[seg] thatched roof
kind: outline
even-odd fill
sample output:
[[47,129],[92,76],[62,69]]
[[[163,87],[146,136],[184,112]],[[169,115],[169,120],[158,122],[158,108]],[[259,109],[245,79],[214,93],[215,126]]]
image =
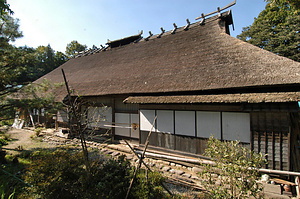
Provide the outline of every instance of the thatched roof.
[[300,101],[300,92],[285,92],[283,93],[258,93],[236,94],[230,94],[208,95],[191,95],[169,96],[143,96],[129,97],[124,100],[124,103],[141,104],[164,104],[169,103],[167,104],[188,103],[188,104],[195,103],[267,103],[274,102],[278,103],[283,102],[295,102]]
[[[193,24],[185,31],[183,27],[176,30],[175,34],[171,34],[171,31],[165,33],[159,38],[155,35],[151,36],[147,42],[145,39],[124,46],[113,48],[93,54],[72,59],[53,71],[42,77],[41,79],[46,78],[55,83],[63,82],[63,77],[60,69],[65,71],[69,84],[79,95],[92,96],[120,94],[126,94],[131,95],[138,94],[151,95],[151,93],[186,92],[234,88],[254,87],[278,85],[300,84],[300,63],[264,50],[232,37],[226,33],[226,24],[224,18],[228,13],[224,13],[222,18],[214,17],[207,19],[205,25]],[[65,96],[66,92],[62,90],[57,92]]]

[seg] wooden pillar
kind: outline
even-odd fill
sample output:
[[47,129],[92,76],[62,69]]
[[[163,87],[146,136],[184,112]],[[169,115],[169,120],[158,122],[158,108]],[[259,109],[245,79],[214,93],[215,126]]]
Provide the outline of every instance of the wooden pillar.
[[291,167],[291,126],[289,126],[288,139],[288,169],[290,172],[292,168]]
[[262,152],[261,151],[261,135],[260,120],[260,114],[259,112],[257,117],[258,121],[258,125],[257,123],[258,129],[258,153]]
[[254,112],[250,113],[250,148],[252,152],[254,149],[254,129],[253,124],[254,120],[253,122],[254,118],[253,113]]
[[267,162],[267,164],[265,166],[268,170],[268,134],[267,130],[268,132],[267,119],[267,114],[265,111],[264,127],[265,125],[265,155]]
[[55,118],[55,131],[58,131],[58,126],[57,115]]
[[[112,103],[111,101],[112,106],[111,104],[112,110],[112,123],[115,124],[115,98],[112,98]],[[112,143],[114,141],[115,137],[115,127],[112,127],[111,131],[112,129]]]
[[275,140],[274,125],[274,117],[272,113],[271,116],[271,120],[272,136],[272,168],[274,171],[276,166],[275,161]]
[[282,125],[282,114],[279,114],[279,132],[280,130],[279,135],[279,145],[280,145],[279,150],[280,164],[280,168],[278,169],[283,170],[283,134],[282,130],[283,132]]

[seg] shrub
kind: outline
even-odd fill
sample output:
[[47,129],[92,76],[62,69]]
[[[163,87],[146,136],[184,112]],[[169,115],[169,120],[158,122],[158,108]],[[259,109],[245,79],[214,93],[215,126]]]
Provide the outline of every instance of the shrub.
[[258,197],[262,197],[262,185],[257,182],[258,176],[258,168],[262,167],[265,161],[261,154],[257,154],[245,148],[240,146],[238,141],[228,141],[222,142],[211,136],[208,141],[208,147],[205,152],[206,156],[210,157],[216,163],[214,164],[203,165],[205,170],[200,174],[203,180],[202,184],[208,191],[211,198],[247,198],[250,196]]
[[[126,194],[132,177],[133,171],[129,161],[125,159],[125,156],[120,156],[116,159],[109,158],[90,161],[90,173],[88,173],[84,165],[83,154],[65,149],[59,149],[54,151],[46,150],[42,150],[36,151],[31,155],[32,163],[24,177],[26,181],[32,185],[32,187],[27,188],[27,196],[25,192],[22,196],[24,198],[67,198],[109,198],[115,199],[124,198]],[[142,171],[137,177],[132,190],[130,194],[130,198],[165,198],[166,195],[160,186],[160,184],[163,179],[158,173],[149,174],[147,181],[144,174]]]
[[0,138],[0,146],[7,145],[7,141],[4,139]]
[[138,173],[136,180],[134,184],[133,190],[132,190],[134,194],[133,194],[132,198],[154,198],[152,199],[161,198],[166,198],[166,195],[163,188],[162,189],[161,184],[164,180],[164,178],[157,172],[149,172],[146,177],[144,172],[139,172],[141,173]]
[[46,129],[44,128],[39,127],[34,130],[35,131],[35,135],[38,137],[39,137],[41,132]]

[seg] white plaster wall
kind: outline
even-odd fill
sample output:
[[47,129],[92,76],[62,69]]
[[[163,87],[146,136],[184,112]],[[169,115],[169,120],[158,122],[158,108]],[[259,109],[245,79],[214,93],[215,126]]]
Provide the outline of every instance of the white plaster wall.
[[221,113],[219,112],[198,111],[197,111],[197,137],[205,138],[209,138],[213,134],[215,138],[221,139]]
[[162,132],[167,133],[174,134],[174,116],[173,111],[167,110],[157,110],[157,130],[158,132]]
[[224,112],[223,111],[222,116],[223,140],[237,140],[243,142],[250,143],[250,114],[248,113],[240,113],[228,112]]

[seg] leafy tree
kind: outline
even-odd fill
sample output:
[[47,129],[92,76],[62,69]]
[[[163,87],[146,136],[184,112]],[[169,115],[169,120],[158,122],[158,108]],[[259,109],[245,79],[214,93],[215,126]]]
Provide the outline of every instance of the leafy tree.
[[205,155],[213,160],[215,164],[203,164],[204,168],[203,172],[199,175],[202,177],[202,183],[204,187],[209,193],[209,198],[249,198],[249,196],[253,196],[257,198],[261,197],[263,186],[257,182],[258,176],[258,168],[264,166],[265,160],[261,154],[257,154],[250,150],[240,146],[239,141],[227,141],[223,142],[211,136],[208,141],[208,146],[205,151]]
[[[6,0],[0,0],[0,8],[1,12],[0,19],[0,106],[1,112],[6,110],[7,104],[4,100],[7,95],[12,92],[16,91],[18,88],[18,83],[17,79],[18,75],[22,72],[23,68],[19,67],[17,63],[19,60],[15,59],[16,52],[14,47],[9,44],[10,41],[14,41],[17,38],[22,37],[22,33],[18,30],[19,28],[18,20],[13,19],[10,15],[14,12],[9,8],[9,4],[7,4]],[[3,115],[0,115],[0,119],[2,119]]]
[[300,33],[299,35],[300,27],[300,0],[292,0],[288,1],[284,0],[266,0],[267,4],[265,8],[259,15],[255,20],[253,24],[249,26],[244,28],[241,34],[236,37],[259,47],[277,54],[283,56],[287,57],[296,61],[300,61]]
[[11,5],[7,4],[7,1],[5,0],[0,0],[0,14],[1,16],[6,12],[10,13],[8,14],[13,14],[13,11],[8,7]]
[[72,43],[67,44],[66,50],[66,54],[70,57],[74,56],[75,54],[85,50],[88,48],[86,47],[88,46],[84,45],[81,44],[77,42],[79,41],[74,40],[72,41],[70,42]]
[[57,67],[63,64],[67,61],[68,61],[68,57],[63,53],[58,51],[57,53],[56,51],[55,58],[54,62],[56,67]]

